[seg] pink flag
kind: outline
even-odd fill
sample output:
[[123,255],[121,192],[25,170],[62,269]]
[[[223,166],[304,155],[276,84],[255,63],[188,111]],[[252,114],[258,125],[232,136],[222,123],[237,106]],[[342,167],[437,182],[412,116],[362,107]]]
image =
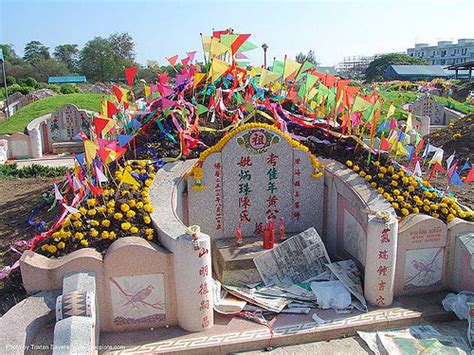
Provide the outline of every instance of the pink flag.
[[171,65],[172,66],[174,67],[178,58],[178,55],[173,56],[168,58],[166,58]]
[[193,51],[191,52],[187,52],[187,56],[188,56],[190,62],[192,62],[194,59],[196,52],[197,51]]
[[397,121],[394,119],[392,119],[390,123],[390,130],[395,130],[393,129],[397,128]]

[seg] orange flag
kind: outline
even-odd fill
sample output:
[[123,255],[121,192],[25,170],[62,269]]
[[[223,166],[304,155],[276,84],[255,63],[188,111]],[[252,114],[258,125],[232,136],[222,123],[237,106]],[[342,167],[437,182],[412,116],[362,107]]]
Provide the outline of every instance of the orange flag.
[[171,65],[172,66],[174,67],[177,61],[178,57],[178,55],[173,56],[165,59],[167,59],[167,60]]

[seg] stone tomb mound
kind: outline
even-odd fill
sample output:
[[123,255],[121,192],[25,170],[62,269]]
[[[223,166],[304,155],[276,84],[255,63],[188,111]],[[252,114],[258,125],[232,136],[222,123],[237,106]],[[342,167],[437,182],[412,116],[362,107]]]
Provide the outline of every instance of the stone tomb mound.
[[[221,140],[217,145],[204,152],[194,167],[188,182],[189,225],[200,225],[202,231],[210,236],[213,244],[213,264],[216,275],[222,283],[238,284],[259,281],[260,277],[253,262],[253,258],[265,251],[262,246],[264,229],[268,222],[273,222],[275,226],[275,240],[278,241],[280,229],[284,227],[286,236],[292,236],[313,226],[321,235],[323,223],[323,205],[324,183],[322,177],[322,165],[304,146],[273,126],[262,124],[248,124],[234,131]],[[241,233],[243,245],[238,247],[236,241],[237,229]]]

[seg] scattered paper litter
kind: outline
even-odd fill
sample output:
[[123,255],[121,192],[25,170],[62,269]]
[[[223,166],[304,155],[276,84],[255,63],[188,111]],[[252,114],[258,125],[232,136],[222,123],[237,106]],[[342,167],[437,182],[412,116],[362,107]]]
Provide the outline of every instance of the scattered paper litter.
[[346,309],[351,303],[351,295],[349,291],[343,284],[341,281],[337,280],[338,281],[331,281],[311,282],[311,288],[317,299],[318,307],[323,309],[327,309],[331,308],[336,309]]

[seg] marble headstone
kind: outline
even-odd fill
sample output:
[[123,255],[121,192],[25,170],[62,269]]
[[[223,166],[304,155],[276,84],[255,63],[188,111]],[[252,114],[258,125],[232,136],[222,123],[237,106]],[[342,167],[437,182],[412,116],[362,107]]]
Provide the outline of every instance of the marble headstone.
[[278,230],[280,220],[284,220],[286,232],[300,232],[314,226],[322,234],[323,202],[323,178],[316,179],[312,177],[314,171],[309,154],[298,148],[294,148],[280,131],[259,126],[246,129],[233,136],[220,150],[207,156],[202,163],[204,189],[197,191],[193,190],[194,179],[191,175],[188,181],[189,209],[189,223],[200,225],[202,231],[214,238],[229,238],[235,236],[235,229],[240,224],[243,237],[261,235],[266,222],[273,219]]

